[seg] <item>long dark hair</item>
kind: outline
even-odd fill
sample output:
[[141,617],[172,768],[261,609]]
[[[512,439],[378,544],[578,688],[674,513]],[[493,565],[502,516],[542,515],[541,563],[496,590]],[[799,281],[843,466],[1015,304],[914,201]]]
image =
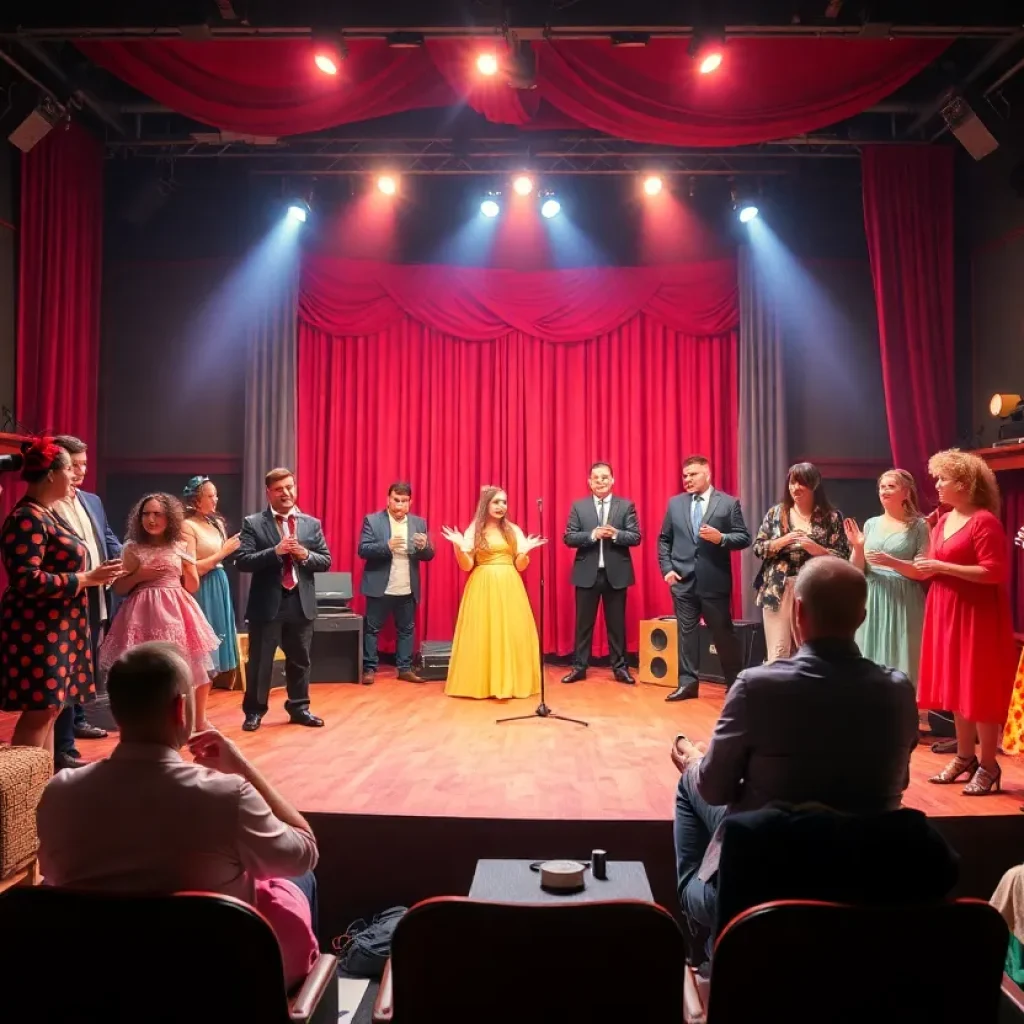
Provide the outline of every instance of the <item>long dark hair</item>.
[[[145,495],[134,505],[128,517],[126,529],[127,540],[136,544],[174,544],[183,538],[184,506],[175,496],[161,492],[153,492]],[[167,519],[167,525],[162,538],[152,538],[142,527],[142,515],[145,504],[154,499],[160,503]]]
[[[474,553],[481,551],[489,550],[485,535],[489,504],[498,493],[506,493],[504,488],[494,485],[486,485],[481,490],[479,499],[473,522],[474,531],[473,544]],[[506,514],[497,525],[514,557],[517,552],[517,546],[516,537]]]
[[793,465],[788,469],[782,504],[787,511],[793,507],[794,502],[790,492],[790,484],[795,481],[812,490],[814,501],[812,513],[816,512],[829,513],[834,509],[827,497],[820,472],[815,465],[809,462],[802,462]]

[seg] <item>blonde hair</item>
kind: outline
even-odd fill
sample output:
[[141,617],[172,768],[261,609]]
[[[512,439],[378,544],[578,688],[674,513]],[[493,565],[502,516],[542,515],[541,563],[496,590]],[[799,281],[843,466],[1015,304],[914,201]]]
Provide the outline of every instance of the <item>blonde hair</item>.
[[976,507],[986,509],[994,515],[999,516],[1001,498],[994,472],[985,461],[976,455],[955,448],[937,453],[930,458],[928,464],[928,472],[934,477],[942,476],[960,485],[967,494],[969,502]]
[[881,474],[877,482],[879,486],[887,478],[893,478],[901,487],[907,491],[907,496],[903,502],[903,509],[911,519],[921,518],[922,514],[920,508],[917,485],[913,475],[908,471],[892,467]]
[[[489,549],[486,537],[486,525],[489,513],[489,505],[498,494],[507,494],[503,488],[495,485],[485,485],[481,490],[477,508],[474,516],[473,527],[473,549],[475,553]],[[514,557],[517,553],[517,544],[515,531],[506,516],[498,522],[497,526]]]

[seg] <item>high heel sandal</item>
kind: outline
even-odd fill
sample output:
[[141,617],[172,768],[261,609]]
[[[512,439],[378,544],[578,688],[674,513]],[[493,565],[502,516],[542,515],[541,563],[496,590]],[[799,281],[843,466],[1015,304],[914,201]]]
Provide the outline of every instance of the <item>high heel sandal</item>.
[[937,774],[928,779],[929,783],[940,785],[949,785],[956,784],[966,774],[969,784],[980,767],[976,755],[967,758],[957,755]]
[[997,764],[994,774],[980,765],[971,780],[962,790],[963,795],[972,796],[988,795],[993,792],[999,793],[1001,789],[1001,767]]

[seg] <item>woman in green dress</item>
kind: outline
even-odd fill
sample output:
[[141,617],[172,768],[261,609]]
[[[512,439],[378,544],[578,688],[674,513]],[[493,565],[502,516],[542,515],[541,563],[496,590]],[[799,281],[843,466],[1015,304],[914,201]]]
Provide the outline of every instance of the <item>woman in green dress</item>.
[[917,687],[925,598],[924,577],[914,565],[914,559],[928,554],[929,528],[919,509],[916,485],[911,473],[894,468],[882,474],[878,482],[878,493],[884,514],[866,520],[863,531],[852,518],[843,522],[850,547],[850,561],[865,572],[868,585],[866,617],[856,636],[857,644],[865,657],[881,665],[903,671]]

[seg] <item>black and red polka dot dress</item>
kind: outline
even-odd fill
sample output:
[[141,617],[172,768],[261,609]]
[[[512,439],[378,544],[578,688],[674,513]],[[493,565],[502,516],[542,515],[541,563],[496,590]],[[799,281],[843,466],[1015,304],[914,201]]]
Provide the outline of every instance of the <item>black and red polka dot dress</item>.
[[88,552],[67,524],[52,512],[26,498],[13,511],[4,524],[0,541],[0,551],[9,581],[0,603],[0,704],[7,711],[40,710],[68,703],[90,701],[96,696],[88,618],[87,589],[78,592],[78,574],[88,568]]

